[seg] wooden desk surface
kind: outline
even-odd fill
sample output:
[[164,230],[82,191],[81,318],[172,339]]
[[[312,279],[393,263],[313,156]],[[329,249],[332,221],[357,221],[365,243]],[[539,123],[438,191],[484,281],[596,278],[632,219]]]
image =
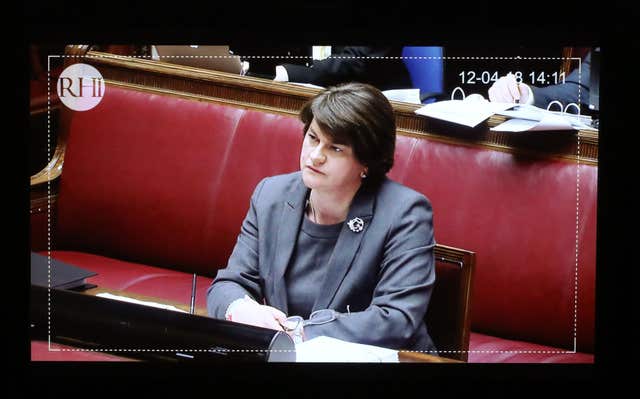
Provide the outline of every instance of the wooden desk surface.
[[408,351],[399,351],[398,356],[399,362],[404,363],[426,363],[424,362],[433,363],[435,362],[440,363],[465,363],[463,361],[438,356],[425,353],[416,352]]
[[[97,287],[85,291],[82,293],[89,295],[97,295],[103,293],[108,293],[114,295],[122,296],[138,300],[159,303],[165,305],[170,305],[185,311],[189,312],[189,306],[182,303],[167,300],[133,293],[124,291],[112,290],[101,287]],[[424,353],[409,351],[398,351],[398,361],[404,363],[422,363],[426,362],[431,363],[463,363],[463,362],[456,360]],[[196,307],[194,313],[201,316],[207,316],[207,312],[206,308]]]
[[[165,305],[170,305],[185,311],[190,312],[190,306],[183,303],[171,301],[164,299],[142,295],[134,293],[123,291],[107,289],[103,287],[96,287],[83,292],[84,294],[93,295],[95,296],[102,293],[108,293],[114,295],[122,296],[141,301],[153,302]],[[195,314],[201,316],[207,316],[207,312],[206,308],[196,307],[194,311]]]

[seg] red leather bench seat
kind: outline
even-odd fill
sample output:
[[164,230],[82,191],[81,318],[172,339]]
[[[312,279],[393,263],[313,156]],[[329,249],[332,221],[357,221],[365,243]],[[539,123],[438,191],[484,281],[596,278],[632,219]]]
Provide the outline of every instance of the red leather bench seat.
[[53,342],[49,348],[49,342],[43,341],[31,341],[30,347],[31,351],[31,360],[34,361],[91,361],[98,362],[121,361],[136,361],[135,359],[118,356],[107,353],[82,349],[68,346]]
[[[578,352],[593,353],[595,305],[595,275],[597,167],[560,160],[530,158],[479,146],[468,146],[399,135],[397,158],[403,159],[391,172],[390,176],[427,195],[433,204],[436,242],[476,251],[476,266],[473,284],[471,331],[498,337],[513,337],[525,342],[507,341],[496,338],[496,347],[507,348],[513,342],[513,351],[529,342],[550,346],[556,350],[573,350],[575,334]],[[497,361],[501,357],[475,356],[470,352],[470,360]],[[509,361],[529,361],[530,356],[513,353]],[[471,339],[470,350],[474,351],[479,343]]]
[[510,340],[492,336],[472,332],[470,335],[470,350],[468,360],[471,363],[594,363],[594,355],[580,352],[574,353],[570,350],[536,344],[529,342]]
[[[199,273],[197,306],[205,306],[204,289],[219,268],[224,267],[236,240],[253,188],[263,177],[297,170],[303,125],[294,117],[116,87],[108,84],[103,101],[94,109],[73,114],[59,189],[57,219],[52,238],[52,256],[99,272],[91,281],[103,287],[189,303],[191,272]],[[469,361],[532,361],[529,354],[517,353],[524,348],[550,347],[549,352],[572,350],[576,334],[578,353],[571,361],[592,359],[594,328],[596,166],[580,165],[580,185],[576,187],[578,166],[573,162],[545,159],[529,159],[493,149],[409,136],[398,136],[395,166],[389,176],[426,194],[433,204],[437,242],[477,252],[472,305],[472,331],[483,334],[472,334]],[[565,362],[568,356],[541,352],[535,361]],[[482,353],[487,347],[515,353]]]
[[[97,276],[89,277],[86,281],[110,292],[121,291],[149,297],[159,297],[165,300],[186,305],[190,305],[192,286],[192,274],[179,271],[115,259],[83,252],[67,251],[51,251],[51,257],[96,272]],[[213,279],[208,277],[198,275],[196,281],[196,307],[206,308],[206,289],[211,283]],[[41,251],[41,255],[47,255],[47,251]]]
[[289,149],[298,147],[301,140],[301,123],[296,119],[210,103],[107,86],[103,101],[93,110],[75,113],[71,125],[59,190],[57,222],[53,238],[55,248],[100,254],[119,259],[213,277],[218,268],[224,267],[234,245],[254,187],[265,175],[289,172],[297,166],[298,153]]

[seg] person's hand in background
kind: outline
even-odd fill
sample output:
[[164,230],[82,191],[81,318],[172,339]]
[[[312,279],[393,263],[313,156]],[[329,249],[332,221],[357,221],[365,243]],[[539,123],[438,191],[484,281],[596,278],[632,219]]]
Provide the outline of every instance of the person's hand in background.
[[289,80],[288,74],[285,68],[281,65],[277,65],[275,68],[275,76],[274,81],[284,82],[288,82]]
[[488,92],[490,101],[495,102],[500,102],[530,104],[533,102],[533,96],[530,87],[523,83],[518,83],[515,76],[510,73],[500,78],[489,88]]

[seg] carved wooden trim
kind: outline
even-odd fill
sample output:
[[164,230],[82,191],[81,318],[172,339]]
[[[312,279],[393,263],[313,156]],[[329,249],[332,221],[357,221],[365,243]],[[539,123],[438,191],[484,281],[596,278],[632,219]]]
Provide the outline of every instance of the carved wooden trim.
[[57,200],[58,186],[59,180],[54,180],[47,185],[43,184],[32,186],[30,192],[30,213],[45,212],[50,204],[52,208]]
[[214,97],[198,94],[187,93],[173,90],[139,85],[138,84],[124,83],[105,79],[105,83],[107,86],[114,86],[137,90],[155,94],[173,96],[181,98],[217,103],[224,105],[230,105],[236,107],[290,116],[297,116],[298,112],[294,111],[289,108],[284,108],[258,104],[248,104],[244,102],[226,98]]
[[52,113],[57,112],[59,111],[61,107],[61,103],[54,103],[56,104],[46,105],[42,106],[42,107],[30,109],[30,116],[34,117],[47,112],[47,111],[51,111]]
[[[463,320],[463,333],[460,339],[459,345],[462,349],[460,353],[442,353],[441,356],[452,358],[463,361],[467,361],[468,355],[470,335],[471,317],[471,303],[473,280],[475,269],[475,253],[467,250],[462,249],[439,244],[434,247],[434,256],[436,261],[451,263],[457,265],[461,270],[462,275],[461,279],[462,289],[465,290],[461,294],[467,301],[465,312],[462,316]],[[447,348],[439,348],[443,351]]]
[[49,163],[45,167],[45,168],[30,178],[30,183],[31,187],[41,185],[49,181],[54,181],[61,175],[64,158],[64,153],[66,146],[66,137],[61,137],[62,135],[58,137],[58,142],[54,154]]
[[[123,87],[156,94],[176,96],[177,97],[217,103],[254,110],[290,116],[298,116],[298,111],[289,107],[277,107],[259,104],[248,104],[245,102],[227,98],[215,97],[199,94],[194,94],[168,89],[146,86],[130,83],[124,83],[105,79],[105,84],[119,87]],[[440,135],[418,130],[413,130],[398,128],[396,133],[401,135],[428,139],[456,145],[481,146],[490,148],[494,150],[510,153],[515,153],[532,157],[540,156],[540,153],[533,150],[521,149],[513,150],[513,147],[509,146],[504,137],[508,137],[509,133],[500,132],[496,132],[493,142],[487,139],[478,138],[470,139],[465,141],[452,137]],[[580,162],[584,164],[598,164],[584,151],[585,146],[583,145],[580,152]],[[558,136],[566,142],[574,140],[573,136],[563,132]],[[566,159],[566,155],[560,154],[555,156],[547,155],[547,158],[560,159]],[[504,122],[507,119],[503,117],[496,124]],[[578,160],[577,156],[570,156],[569,159]],[[597,157],[597,152],[595,152],[594,157]]]
[[67,61],[68,59],[68,63],[65,62],[65,67],[71,64],[78,62],[79,58],[75,57],[82,57],[86,56],[86,55],[89,50],[91,46],[89,45],[66,45],[65,48],[65,61]]
[[[298,85],[174,64],[158,61],[93,51],[86,45],[70,45],[66,49],[65,66],[80,61],[96,66],[108,83],[143,90],[201,100],[217,102],[267,112],[289,115],[297,115],[303,104],[322,90]],[[488,148],[519,155],[594,165],[598,165],[598,133],[589,131],[551,132],[546,136],[537,132],[535,136],[491,131],[489,128],[503,122],[505,117],[495,116],[475,128],[460,127],[413,113],[420,105],[391,101],[395,112],[398,134],[435,140],[454,144]],[[37,185],[57,178],[61,173],[71,113],[64,105],[61,109],[60,128],[56,150],[49,164],[40,172],[31,178],[31,185]]]
[[463,361],[455,360],[450,358],[432,355],[425,353],[406,351],[398,351],[398,359],[400,363],[463,363]]
[[469,264],[470,259],[476,256],[474,252],[454,247],[444,245],[440,244],[436,244],[434,248],[434,252],[436,256],[444,257],[450,260],[453,260],[467,264]]
[[32,199],[30,202],[30,214],[46,213],[50,208],[52,212],[56,205],[57,201],[57,195],[50,195],[52,196],[47,196],[39,198]]
[[[39,172],[31,177],[30,182],[31,187],[37,186],[47,182],[56,180],[61,175],[70,122],[71,112],[67,107],[60,105],[60,110],[59,131],[57,137],[57,143],[52,157],[48,164]],[[63,63],[64,68],[83,60],[90,48],[90,45],[67,45],[65,48],[65,55]]]
[[[224,102],[253,109],[258,109],[290,114],[296,114],[306,101],[321,91],[319,89],[285,83],[168,63],[164,62],[103,53],[95,51],[89,51],[84,61],[97,67],[106,79],[123,84],[130,84],[134,87],[147,87],[173,94],[182,93],[186,96],[198,98],[207,101]],[[494,132],[488,129],[505,121],[505,117],[495,116],[475,128],[459,127],[413,113],[420,105],[391,101],[396,115],[398,134],[407,134],[460,144],[467,144],[531,156],[556,159],[597,165],[598,143],[598,133],[590,131],[576,131],[550,132],[546,135],[538,133],[522,138],[525,134]]]

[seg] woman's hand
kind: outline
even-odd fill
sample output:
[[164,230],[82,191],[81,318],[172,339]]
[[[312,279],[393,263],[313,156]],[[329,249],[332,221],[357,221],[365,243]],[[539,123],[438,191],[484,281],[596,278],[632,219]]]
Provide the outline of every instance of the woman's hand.
[[286,315],[279,310],[270,306],[262,305],[250,299],[244,298],[238,302],[233,304],[233,308],[229,312],[229,319],[235,322],[282,331],[283,331],[281,324],[286,322]]
[[293,316],[287,319],[286,319],[283,325],[285,328],[285,332],[291,337],[295,344],[299,344],[305,341],[304,326],[304,320],[299,316]]

